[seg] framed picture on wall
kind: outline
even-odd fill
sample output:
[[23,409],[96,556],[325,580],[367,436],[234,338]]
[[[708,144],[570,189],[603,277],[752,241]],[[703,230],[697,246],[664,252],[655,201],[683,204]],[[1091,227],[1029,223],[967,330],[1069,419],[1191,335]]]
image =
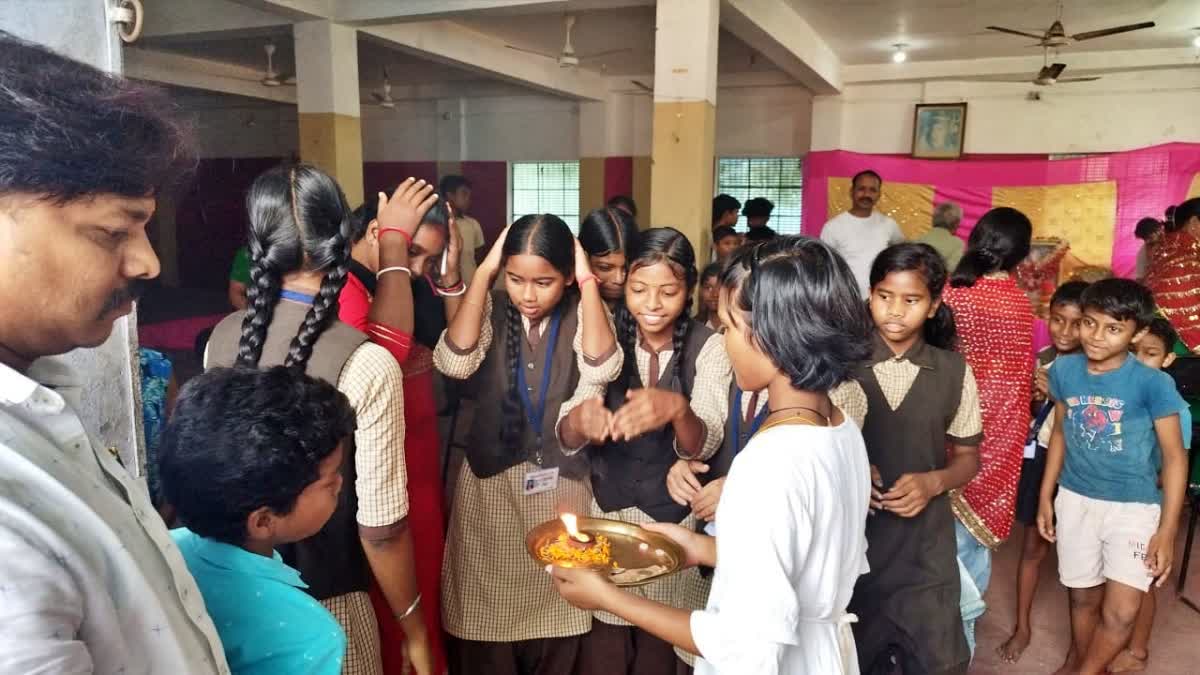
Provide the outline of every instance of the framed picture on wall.
[[913,158],[940,159],[958,159],[963,151],[967,112],[967,102],[945,104],[916,104],[915,115],[913,134],[912,153]]

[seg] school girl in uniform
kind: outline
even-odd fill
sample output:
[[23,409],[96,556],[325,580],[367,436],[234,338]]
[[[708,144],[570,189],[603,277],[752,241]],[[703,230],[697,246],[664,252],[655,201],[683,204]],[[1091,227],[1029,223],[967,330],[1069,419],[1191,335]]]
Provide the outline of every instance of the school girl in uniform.
[[578,240],[588,256],[590,268],[596,276],[601,295],[611,310],[623,300],[629,251],[635,247],[639,234],[638,228],[632,216],[620,208],[610,207],[591,211],[581,221],[578,232]]
[[863,433],[873,472],[872,515],[867,522],[869,572],[859,578],[849,609],[860,618],[854,629],[860,664],[864,673],[891,673],[898,664],[905,673],[964,674],[971,661],[959,608],[960,588],[953,515],[948,492],[966,484],[978,471],[978,446],[983,434],[977,387],[963,356],[953,351],[955,336],[953,316],[940,299],[948,276],[942,257],[928,244],[906,243],[889,247],[879,254],[871,267],[869,307],[877,329],[872,357],[857,373],[869,400]]
[[[688,508],[674,502],[667,490],[666,475],[677,458],[705,460],[722,444],[727,406],[725,399],[732,373],[721,336],[689,316],[688,308],[697,280],[694,250],[686,236],[671,227],[645,230],[631,253],[624,302],[617,309],[617,335],[626,358],[621,376],[608,387],[605,398],[586,401],[565,419],[561,429],[567,446],[590,444],[595,516],[635,523],[674,522],[693,529],[697,521]],[[609,614],[600,612],[589,639],[598,662],[589,665],[595,672],[657,675],[689,671],[694,656],[683,652],[677,656],[673,646]],[[708,584],[694,568],[635,589],[643,596],[672,605],[700,609],[706,604]],[[581,423],[586,415],[609,420],[605,428]]]
[[[602,396],[606,385],[619,374],[624,355],[617,347],[612,326],[585,254],[561,218],[548,214],[523,216],[502,234],[478,269],[460,307],[434,351],[434,366],[447,377],[465,381],[462,393],[478,401],[465,449],[466,465],[459,475],[447,533],[442,596],[444,629],[448,632],[448,661],[452,675],[559,675],[574,672],[583,635],[591,629],[591,615],[562,601],[524,549],[528,530],[565,512],[586,513],[591,503],[586,455],[564,455],[556,429],[561,417],[583,400]],[[490,291],[498,276],[503,279],[504,291]]]
[[673,537],[685,550],[688,564],[716,565],[712,590],[705,610],[694,611],[666,606],[616,587],[605,576],[588,569],[550,568],[558,592],[578,606],[611,612],[661,638],[702,656],[695,666],[697,675],[785,675],[859,673],[850,623],[855,619],[845,611],[856,579],[866,568],[865,524],[870,496],[870,472],[860,430],[832,402],[826,392],[848,379],[870,352],[871,325],[849,266],[824,243],[804,237],[782,237],[734,254],[722,277],[721,314],[726,328],[726,348],[739,385],[744,391],[770,390],[770,412],[759,430],[733,462],[717,517],[717,537],[709,537],[672,523],[645,526]]

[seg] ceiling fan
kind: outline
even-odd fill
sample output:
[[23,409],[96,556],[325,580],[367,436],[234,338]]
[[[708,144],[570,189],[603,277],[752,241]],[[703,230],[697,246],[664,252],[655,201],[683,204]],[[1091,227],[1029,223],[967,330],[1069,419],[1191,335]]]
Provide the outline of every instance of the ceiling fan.
[[391,85],[389,80],[387,68],[383,67],[383,81],[380,90],[371,93],[373,99],[381,108],[391,109],[395,108],[395,102],[391,96]]
[[1063,4],[1061,1],[1058,6],[1058,17],[1042,35],[1010,28],[995,26],[986,26],[987,30],[1031,38],[1038,41],[1033,46],[1040,46],[1046,48],[1057,48],[1067,46],[1077,42],[1138,30],[1154,27],[1155,23],[1151,21],[1112,27],[1103,29],[1074,34],[1067,34],[1062,22]]
[[263,78],[259,81],[263,86],[274,87],[285,85],[296,85],[296,80],[294,74],[282,75],[276,71],[273,65],[273,57],[277,48],[273,41],[268,40],[264,47],[267,58],[267,64]]
[[504,46],[513,50],[532,54],[556,60],[561,68],[574,68],[579,66],[581,60],[590,59],[633,51],[631,48],[614,49],[586,54],[577,54],[573,46],[572,35],[576,20],[575,15],[566,15],[564,19],[565,25],[565,40],[562,50],[556,55],[507,44]]
[[1027,84],[1031,83],[1040,86],[1051,86],[1056,84],[1094,81],[1102,79],[1098,76],[1063,78],[1061,76],[1067,66],[1062,63],[1048,63],[1048,55],[1044,53],[1044,65],[1032,79],[1008,80],[989,80],[992,81],[1009,82]]

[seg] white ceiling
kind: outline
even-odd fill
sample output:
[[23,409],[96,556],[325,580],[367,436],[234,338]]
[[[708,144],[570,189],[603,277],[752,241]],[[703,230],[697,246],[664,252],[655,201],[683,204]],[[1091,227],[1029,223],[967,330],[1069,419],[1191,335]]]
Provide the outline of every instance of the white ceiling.
[[[987,25],[1004,26],[1037,34],[1043,33],[1058,16],[1058,0],[787,0],[832,47],[844,64],[882,63],[889,61],[894,43],[910,44],[909,60],[946,60],[1006,56],[1038,55],[1039,48],[1028,46],[1034,41],[1017,36],[999,34],[984,30]],[[1189,47],[1195,27],[1200,27],[1200,0],[1069,0],[1064,3],[1063,22],[1068,35],[1142,21],[1156,21],[1157,27],[1082,42],[1061,51],[1067,57],[1071,51],[1104,51],[1124,49]]]

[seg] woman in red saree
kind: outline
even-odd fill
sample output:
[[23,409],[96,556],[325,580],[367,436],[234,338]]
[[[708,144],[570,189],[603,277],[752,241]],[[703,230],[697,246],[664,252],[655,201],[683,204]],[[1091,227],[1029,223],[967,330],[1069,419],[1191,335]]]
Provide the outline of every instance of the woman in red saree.
[[[440,583],[444,537],[439,450],[440,446],[433,383],[432,348],[446,323],[442,294],[447,293],[445,306],[456,305],[460,288],[457,247],[462,245],[443,201],[429,209],[409,241],[408,266],[400,270],[381,258],[381,236],[404,237],[375,221],[376,206],[369,200],[355,212],[356,224],[351,267],[339,300],[339,319],[368,334],[371,340],[385,347],[400,362],[404,376],[405,461],[408,474],[409,522],[415,547],[417,580],[421,595],[419,607],[429,631],[429,641],[434,659],[430,673],[441,675],[446,669],[441,626]],[[379,626],[384,675],[403,675],[412,671],[403,648],[404,635],[399,622],[378,588],[372,588],[372,598]],[[377,291],[384,281],[385,272],[405,282],[389,288],[387,298]],[[440,290],[431,277],[440,267],[444,248],[447,267],[437,281],[448,287]]]
[[1200,354],[1200,198],[1193,198],[1176,207],[1171,218],[1165,224],[1165,233],[1151,253],[1145,283],[1151,290],[1159,307],[1173,325],[1180,338],[1191,352]]
[[1030,252],[1032,227],[1028,218],[1017,209],[993,208],[978,221],[968,240],[967,248],[944,295],[944,302],[952,308],[959,334],[959,348],[974,373],[978,386],[983,423],[983,440],[979,448],[980,472],[951,500],[958,522],[959,556],[982,596],[990,576],[990,552],[1009,536],[1015,513],[1015,501],[1025,438],[1029,425],[1033,367],[1033,312],[1028,298],[1018,285],[1013,272]]

